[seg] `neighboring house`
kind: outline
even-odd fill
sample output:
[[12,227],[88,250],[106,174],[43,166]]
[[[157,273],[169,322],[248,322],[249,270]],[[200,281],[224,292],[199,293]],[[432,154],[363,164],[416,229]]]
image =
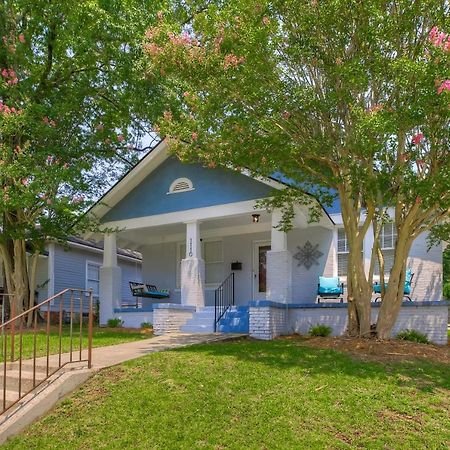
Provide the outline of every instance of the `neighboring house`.
[[[276,228],[280,220],[280,211],[269,212],[255,206],[257,200],[270,196],[274,189],[283,189],[286,185],[274,179],[256,179],[243,172],[220,169],[208,169],[199,164],[183,164],[168,152],[166,144],[162,142],[144,158],[90,210],[109,229],[118,229],[117,233],[89,236],[98,240],[105,240],[106,251],[100,278],[100,323],[115,315],[130,323],[139,323],[139,313],[148,318],[150,312],[170,309],[191,312],[214,304],[216,295],[222,300],[231,296],[229,285],[216,291],[233,271],[235,305],[248,306],[249,302],[266,301],[289,306],[315,303],[319,276],[340,276],[345,283],[347,253],[348,249],[339,211],[335,206],[328,211],[324,207],[319,222],[309,223],[307,206],[296,206],[292,230],[286,234]],[[133,277],[120,269],[114,256],[116,245],[137,250],[142,254],[142,281],[170,291],[170,305],[150,306],[161,301],[147,302],[141,311],[122,308],[122,304],[127,300],[121,287]],[[434,247],[427,252],[426,236],[420,236],[414,243],[408,262],[414,274],[412,297],[415,301],[437,301],[441,299],[442,283],[442,248]],[[393,224],[388,224],[383,228],[382,243],[388,270],[395,238]],[[372,244],[369,230],[362,256],[363,263],[368,270],[368,260]],[[193,327],[189,331],[211,328]]]
[[[100,269],[103,259],[103,244],[75,237],[69,237],[66,246],[55,243],[47,243],[45,251],[39,257],[37,268],[37,285],[36,290],[38,294],[37,301],[41,302],[67,288],[92,289],[94,302],[99,300]],[[139,253],[127,250],[117,249],[118,264],[124,275],[123,282],[120,288],[122,301],[131,304],[136,303],[136,298],[132,296],[127,280],[141,282],[141,257]],[[83,309],[87,308],[86,302]],[[67,296],[65,303],[69,301]],[[77,309],[76,303],[73,309]]]

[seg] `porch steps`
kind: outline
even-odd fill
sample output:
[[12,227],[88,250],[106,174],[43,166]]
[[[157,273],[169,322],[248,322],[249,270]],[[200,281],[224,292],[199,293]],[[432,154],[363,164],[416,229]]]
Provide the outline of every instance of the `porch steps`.
[[[232,306],[221,319],[218,325],[217,332],[228,333],[243,333],[247,334],[249,331],[249,311],[247,306]],[[195,313],[191,319],[186,322],[186,324],[181,327],[181,332],[192,333],[207,333],[214,332],[214,326],[215,308],[208,306],[210,307],[205,307]]]
[[[6,400],[5,405],[7,407],[18,401],[20,396],[19,391],[19,371],[21,374],[21,395],[25,394],[25,393],[33,388],[33,366],[30,364],[23,364],[21,371],[19,368],[19,364],[15,362],[7,364],[6,377],[4,376],[3,365],[0,375],[0,385],[2,388],[0,391],[0,405],[3,406],[3,386],[6,386],[5,396]],[[35,373],[35,385],[37,385],[46,378],[46,367],[40,366],[36,366]],[[58,368],[49,367],[50,374],[54,372]]]
[[214,332],[214,322],[215,310],[214,306],[207,306],[194,313],[192,318],[186,322],[186,324],[181,327],[180,331],[184,333],[210,333]]
[[219,323],[217,331],[224,333],[242,333],[249,334],[249,308],[246,306],[233,306],[227,311],[221,319]]

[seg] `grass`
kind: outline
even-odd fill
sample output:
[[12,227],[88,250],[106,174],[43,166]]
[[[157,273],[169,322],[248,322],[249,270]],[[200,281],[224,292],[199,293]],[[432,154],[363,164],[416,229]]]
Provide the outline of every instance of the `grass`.
[[[93,347],[99,347],[134,341],[144,338],[148,338],[150,336],[141,335],[139,331],[132,331],[119,329],[103,328],[95,327],[93,335]],[[31,359],[33,355],[33,334],[30,332],[25,332],[23,336],[23,359]],[[45,330],[42,330],[37,333],[36,343],[37,357],[46,355],[47,341]],[[50,337],[50,353],[54,354],[59,352],[59,337],[58,330],[52,326]],[[70,352],[70,331],[68,326],[63,326],[61,345],[62,343],[62,352]],[[73,349],[79,349],[79,326],[77,325],[73,330]],[[88,343],[87,326],[84,326],[82,343],[83,349],[87,348]],[[16,334],[15,343],[15,354],[17,358],[19,354],[19,338]],[[0,361],[3,361],[3,344],[0,336]],[[8,338],[8,355],[11,347],[9,346],[10,338]]]
[[244,340],[224,343],[199,345],[177,350],[152,354],[100,372],[75,393],[58,405],[52,413],[6,444],[4,449],[48,449],[53,448],[76,449],[94,448],[123,449],[257,449],[350,448],[447,449],[450,444],[450,386],[449,367],[420,360],[385,364],[356,360],[345,354],[329,350],[313,349],[300,340],[280,340],[268,342]]

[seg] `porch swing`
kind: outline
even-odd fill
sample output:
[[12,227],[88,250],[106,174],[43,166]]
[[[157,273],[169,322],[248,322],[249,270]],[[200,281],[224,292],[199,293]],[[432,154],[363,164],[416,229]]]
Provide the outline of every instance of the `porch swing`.
[[138,282],[134,282],[130,281],[129,284],[131,292],[133,297],[150,298],[155,299],[162,300],[170,298],[170,291],[167,289],[158,289],[155,285]]

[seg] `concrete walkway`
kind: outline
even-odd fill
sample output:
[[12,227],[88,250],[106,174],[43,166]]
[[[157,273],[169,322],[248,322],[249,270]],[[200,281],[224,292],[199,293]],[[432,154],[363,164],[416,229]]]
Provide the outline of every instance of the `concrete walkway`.
[[[86,362],[68,364],[59,370],[46,381],[32,392],[19,401],[19,403],[0,416],[0,445],[10,437],[18,433],[35,420],[51,410],[57,402],[66,396],[83,383],[96,372],[104,368],[109,367],[156,352],[189,346],[194,344],[218,342],[242,337],[242,334],[197,334],[173,333],[137,341],[103,347],[92,348],[92,368],[88,370]],[[58,355],[51,355],[49,359],[49,365],[53,368],[58,366]],[[46,368],[46,357],[36,359],[36,365]],[[70,353],[62,354],[62,363],[70,362]],[[32,367],[32,361],[23,361],[23,367]],[[73,358],[79,359],[79,351],[73,351]],[[82,359],[87,358],[87,351],[82,351]],[[10,370],[14,371],[15,367],[11,366]]]
[[[141,340],[108,346],[92,348],[92,370],[99,370],[103,368],[113,366],[129,360],[138,358],[151,353],[203,343],[208,343],[234,339],[244,336],[243,334],[221,334],[217,333],[201,334],[174,333],[163,335]],[[50,366],[58,366],[58,355],[51,355],[50,360]],[[37,365],[46,365],[46,357],[37,358]],[[70,358],[70,353],[66,353],[62,355],[62,362],[68,362]],[[74,350],[73,355],[74,359],[79,359],[79,353]],[[83,350],[82,355],[82,359],[87,359],[87,351]],[[78,367],[82,366],[87,367],[87,363],[76,363]]]

